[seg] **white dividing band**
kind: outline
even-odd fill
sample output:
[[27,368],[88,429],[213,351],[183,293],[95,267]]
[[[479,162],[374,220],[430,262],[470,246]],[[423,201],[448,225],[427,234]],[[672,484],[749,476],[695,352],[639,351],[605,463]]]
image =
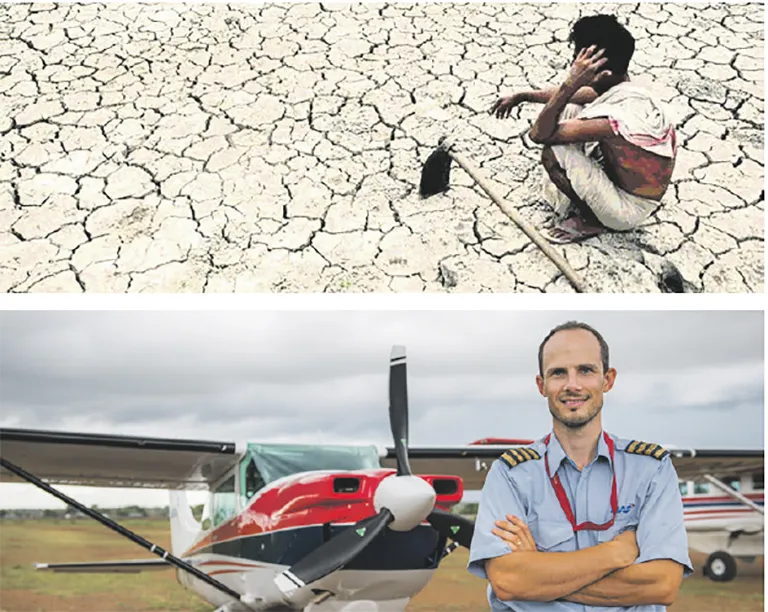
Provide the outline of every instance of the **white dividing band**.
[[404,361],[406,356],[406,351],[404,346],[396,345],[392,347],[391,354],[391,361],[393,365],[400,361]]
[[304,587],[305,583],[298,578],[289,571],[285,571],[276,577],[274,581],[279,590],[285,595],[288,596],[300,588]]

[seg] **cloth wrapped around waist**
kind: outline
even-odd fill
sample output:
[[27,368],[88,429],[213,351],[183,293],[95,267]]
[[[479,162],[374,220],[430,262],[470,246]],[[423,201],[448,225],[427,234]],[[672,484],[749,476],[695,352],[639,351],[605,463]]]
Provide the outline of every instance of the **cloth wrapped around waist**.
[[[649,217],[660,204],[655,200],[631,194],[623,190],[613,183],[604,170],[602,155],[598,142],[551,145],[552,151],[563,169],[574,191],[590,208],[600,222],[605,226],[613,230],[622,231],[633,229]],[[551,180],[547,172],[543,169],[542,178],[542,196],[559,216],[566,216],[571,209],[572,204],[567,196],[561,192]],[[585,108],[577,105],[568,104],[561,115],[560,122],[584,117]]]

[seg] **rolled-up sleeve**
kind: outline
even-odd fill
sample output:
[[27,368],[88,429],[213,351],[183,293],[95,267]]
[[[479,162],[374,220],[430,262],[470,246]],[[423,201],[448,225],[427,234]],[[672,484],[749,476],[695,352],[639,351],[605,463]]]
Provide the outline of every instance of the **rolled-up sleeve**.
[[693,571],[688,549],[688,541],[684,523],[684,510],[678,483],[678,477],[670,458],[665,456],[651,481],[642,506],[637,531],[637,541],[640,553],[636,563],[662,559],[670,559],[684,566],[684,576],[690,575]]
[[492,533],[496,520],[506,520],[506,515],[511,514],[525,519],[526,515],[524,507],[514,482],[508,477],[509,468],[497,460],[492,464],[482,490],[469,557],[468,571],[474,575],[484,579],[488,579],[485,569],[485,562],[490,559],[502,556],[512,552],[503,540]]

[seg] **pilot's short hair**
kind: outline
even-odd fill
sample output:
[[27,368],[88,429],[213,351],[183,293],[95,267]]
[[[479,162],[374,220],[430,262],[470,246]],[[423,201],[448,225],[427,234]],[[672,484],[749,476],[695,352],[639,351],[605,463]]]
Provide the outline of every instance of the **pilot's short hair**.
[[607,343],[603,337],[598,331],[588,324],[576,321],[569,321],[555,327],[549,332],[540,345],[538,355],[539,374],[543,377],[543,354],[544,348],[548,341],[557,333],[561,331],[572,330],[583,330],[592,333],[598,341],[600,348],[603,373],[607,372],[609,368],[609,348]]

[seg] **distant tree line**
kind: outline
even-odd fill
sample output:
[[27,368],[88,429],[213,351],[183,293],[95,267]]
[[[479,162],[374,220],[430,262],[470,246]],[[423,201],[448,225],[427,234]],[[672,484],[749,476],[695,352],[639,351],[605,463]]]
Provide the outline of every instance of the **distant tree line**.
[[479,505],[478,503],[473,503],[468,502],[466,503],[460,503],[453,507],[452,512],[459,515],[474,519],[477,514]]
[[[59,519],[68,520],[85,519],[90,517],[73,507],[69,506],[62,509],[0,509],[0,520]],[[131,519],[156,519],[169,517],[169,506],[145,508],[137,505],[117,508],[102,508],[95,504],[89,507],[112,518]]]

